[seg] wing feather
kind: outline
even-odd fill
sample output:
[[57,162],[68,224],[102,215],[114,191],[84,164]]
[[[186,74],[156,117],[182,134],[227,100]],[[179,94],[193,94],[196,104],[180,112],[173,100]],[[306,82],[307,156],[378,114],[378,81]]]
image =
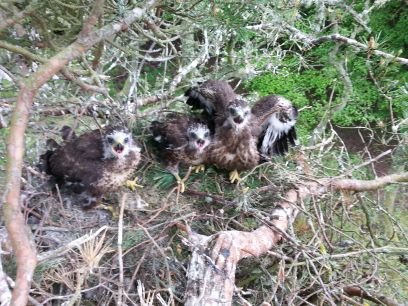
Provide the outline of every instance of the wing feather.
[[261,127],[258,137],[258,146],[261,154],[265,157],[269,157],[275,154],[278,155],[283,155],[288,152],[288,144],[296,145],[296,135],[295,126],[298,114],[297,110],[290,101],[283,97],[275,95],[272,95],[261,98],[252,108],[252,113],[255,118],[255,125]]
[[202,109],[210,126],[214,126],[216,120],[223,122],[227,110],[230,103],[238,98],[238,96],[227,82],[218,80],[208,80],[196,86],[188,89],[185,94],[188,97],[187,104],[192,106],[193,109]]

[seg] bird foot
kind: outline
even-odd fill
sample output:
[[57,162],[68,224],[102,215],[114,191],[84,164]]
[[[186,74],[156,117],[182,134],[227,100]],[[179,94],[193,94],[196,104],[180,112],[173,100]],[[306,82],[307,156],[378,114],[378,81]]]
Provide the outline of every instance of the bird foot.
[[241,179],[239,174],[237,170],[233,170],[235,171],[231,171],[229,174],[229,178],[231,183],[234,183],[236,180],[237,184]]
[[193,169],[196,174],[197,173],[204,172],[205,170],[205,165],[203,164],[199,164],[201,165],[193,166]]
[[118,207],[104,204],[100,203],[94,208],[106,210],[110,212],[112,216],[112,219],[117,220],[119,217],[119,212]]
[[136,176],[134,180],[128,180],[125,182],[125,186],[132,190],[133,191],[135,191],[137,187],[138,188],[143,188],[143,185],[137,184],[138,179],[139,180]]
[[251,189],[249,187],[246,187],[242,188],[241,192],[243,193],[241,194],[245,194]]

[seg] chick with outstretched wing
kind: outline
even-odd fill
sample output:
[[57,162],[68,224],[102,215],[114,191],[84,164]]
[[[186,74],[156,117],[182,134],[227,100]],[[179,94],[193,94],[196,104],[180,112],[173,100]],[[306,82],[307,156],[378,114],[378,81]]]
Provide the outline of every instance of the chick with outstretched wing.
[[295,146],[297,138],[295,126],[298,115],[298,111],[289,100],[281,96],[275,95],[272,95],[261,98],[252,108],[253,120],[253,125],[256,125],[260,127],[260,132],[258,136],[258,148],[263,159],[270,159],[271,156],[276,155],[285,155],[288,151],[289,145]]
[[288,150],[288,143],[295,144],[296,136],[295,127],[297,111],[290,101],[280,96],[268,96],[261,99],[251,109],[246,101],[236,94],[227,82],[223,81],[210,80],[190,89],[185,93],[188,98],[187,103],[195,108],[202,108],[208,117],[209,125],[215,126],[213,140],[209,148],[209,163],[230,171],[230,182],[239,181],[239,171],[251,169],[259,164],[261,160],[270,158],[273,154],[285,154]]

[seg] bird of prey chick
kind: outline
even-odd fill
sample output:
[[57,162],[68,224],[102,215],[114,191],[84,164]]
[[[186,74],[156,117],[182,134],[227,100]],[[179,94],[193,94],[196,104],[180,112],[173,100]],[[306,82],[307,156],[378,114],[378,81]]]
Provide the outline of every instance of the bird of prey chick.
[[226,81],[209,80],[187,90],[186,94],[188,98],[187,103],[195,108],[202,108],[208,119],[208,125],[214,127],[214,136],[208,151],[209,163],[230,171],[230,182],[239,181],[239,171],[252,169],[263,160],[268,159],[273,155],[284,155],[288,150],[288,143],[295,144],[296,138],[295,124],[297,117],[297,111],[290,101],[280,96],[273,95],[261,98],[251,109],[246,101],[236,94]]
[[166,167],[173,175],[176,179],[178,183],[178,190],[183,193],[185,189],[184,183],[187,177],[181,179],[179,175],[179,165],[194,166],[199,166],[198,169],[201,169],[201,165],[207,160],[207,150],[211,140],[210,130],[201,120],[182,115],[176,115],[172,114],[167,117],[165,121],[153,121],[150,128],[153,135],[154,140],[157,144],[159,148],[159,155],[166,165]]
[[77,137],[69,127],[64,127],[61,132],[64,142],[59,146],[54,140],[54,148],[41,156],[41,160],[42,170],[56,178],[58,184],[67,186],[76,193],[81,194],[85,199],[83,205],[84,208],[89,208],[97,204],[103,195],[116,190],[127,182],[128,178],[132,175],[141,158],[140,152],[141,150],[132,137],[132,135],[126,128],[117,126],[109,126],[101,130],[98,129],[87,132]]

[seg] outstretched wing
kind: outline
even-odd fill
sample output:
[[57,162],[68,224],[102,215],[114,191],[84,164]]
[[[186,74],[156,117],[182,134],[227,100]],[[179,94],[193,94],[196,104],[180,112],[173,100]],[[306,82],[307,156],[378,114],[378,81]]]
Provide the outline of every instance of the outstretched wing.
[[252,112],[254,119],[254,127],[260,125],[261,129],[258,136],[259,137],[258,146],[260,153],[265,157],[269,157],[275,154],[279,155],[283,155],[288,152],[288,148],[289,144],[296,145],[296,139],[297,139],[295,127],[298,114],[296,107],[294,107],[290,101],[281,96],[273,95],[261,98],[253,107]]
[[212,130],[217,118],[220,122],[224,121],[229,104],[238,98],[238,96],[227,82],[216,80],[208,80],[196,86],[188,89],[185,94],[188,97],[187,104],[193,107],[191,109],[200,109],[204,110],[205,118]]

